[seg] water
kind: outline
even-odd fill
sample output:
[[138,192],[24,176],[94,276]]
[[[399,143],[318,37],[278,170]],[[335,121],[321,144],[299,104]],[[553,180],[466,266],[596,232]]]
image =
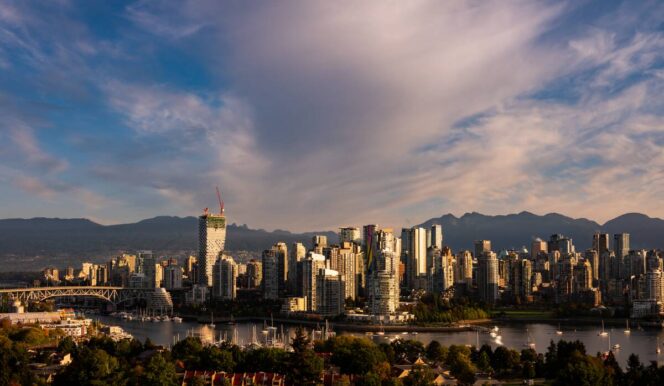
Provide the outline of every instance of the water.
[[[579,340],[584,343],[588,354],[592,355],[609,350],[609,340],[611,346],[618,344],[622,347],[614,352],[615,357],[622,366],[626,365],[628,356],[632,353],[638,354],[642,362],[647,364],[656,360],[660,365],[664,364],[664,330],[652,329],[641,331],[632,328],[630,336],[623,333],[624,328],[607,328],[608,337],[597,336],[601,326],[583,326],[577,327],[563,326],[563,335],[556,335],[557,326],[547,324],[498,324],[500,340],[494,339],[488,333],[464,332],[421,332],[417,334],[410,333],[406,334],[391,332],[386,332],[384,337],[375,337],[386,341],[395,337],[418,340],[426,344],[435,339],[444,345],[458,344],[463,345],[475,345],[478,339],[480,345],[489,344],[495,349],[500,344],[519,351],[527,346],[529,342],[534,342],[536,351],[545,353],[550,341],[567,340]],[[148,322],[130,321],[104,316],[95,317],[105,324],[118,325],[138,339],[144,341],[147,337],[156,344],[171,346],[178,338],[183,339],[193,333],[207,340],[219,340],[225,336],[230,339],[236,329],[239,344],[247,344],[252,340],[253,323],[238,323],[234,326],[219,324],[212,328],[206,325],[190,322],[177,323],[171,322]],[[283,333],[290,336],[294,334],[295,326],[283,325]],[[262,325],[256,325],[257,337],[261,341]],[[657,356],[655,349],[658,342],[663,353]],[[282,325],[276,324],[278,334],[282,333]],[[355,331],[354,335],[364,335]]]

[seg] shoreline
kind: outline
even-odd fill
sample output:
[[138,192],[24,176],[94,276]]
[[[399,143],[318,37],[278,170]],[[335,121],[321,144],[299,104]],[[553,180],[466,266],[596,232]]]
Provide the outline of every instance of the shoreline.
[[[602,320],[606,326],[625,326],[625,318],[529,318],[497,317],[499,318],[471,320],[464,320],[452,325],[384,324],[385,325],[356,323],[344,321],[327,321],[335,330],[355,332],[446,332],[483,331],[488,329],[487,325],[502,324],[524,324],[533,323],[570,326],[570,325],[601,326]],[[271,322],[288,325],[314,327],[321,327],[325,324],[325,320],[319,320],[292,318],[280,316],[271,318],[258,316],[244,316],[231,319],[226,317],[214,317],[214,324],[225,324],[249,322],[256,323],[271,323]],[[634,329],[642,328],[659,329],[663,327],[661,323],[650,321],[638,321],[630,320],[630,326]],[[180,315],[184,320],[204,324],[210,321],[204,317],[199,315]]]

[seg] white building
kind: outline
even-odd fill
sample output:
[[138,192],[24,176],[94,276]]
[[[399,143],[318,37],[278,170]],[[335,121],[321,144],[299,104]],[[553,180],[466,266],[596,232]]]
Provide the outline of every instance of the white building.
[[316,279],[316,308],[317,312],[325,316],[336,316],[342,314],[344,311],[344,283],[341,276],[337,271],[323,268],[319,270]]
[[226,220],[223,212],[217,215],[206,213],[199,217],[199,241],[198,268],[198,283],[202,285],[212,286],[212,275],[213,267],[217,259],[224,250],[226,237]]
[[232,300],[236,298],[237,278],[238,274],[237,265],[231,256],[224,255],[214,264],[213,275],[213,289],[212,296],[216,299]]
[[304,260],[302,264],[302,291],[303,297],[306,297],[307,301],[307,311],[316,311],[317,307],[317,295],[316,276],[319,270],[326,267],[325,256],[313,252],[309,252],[308,256]]

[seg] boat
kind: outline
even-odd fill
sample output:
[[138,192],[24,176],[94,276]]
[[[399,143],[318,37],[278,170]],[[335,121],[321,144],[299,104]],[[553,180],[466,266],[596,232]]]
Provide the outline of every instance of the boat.
[[499,331],[499,327],[498,326],[494,326],[492,330],[493,332],[497,332]]
[[659,355],[661,352],[661,348],[659,346],[659,339],[657,336],[656,344],[656,348],[655,353]]
[[213,314],[211,311],[211,320],[209,324],[208,323],[208,327],[213,328],[215,327]]
[[491,338],[496,338],[497,335],[496,332],[492,331],[490,333]]
[[559,322],[558,329],[556,330],[556,334],[559,335],[563,335],[563,330],[562,332],[560,324]]
[[234,320],[232,313],[230,316],[230,320],[226,323],[229,325],[234,325],[236,324]]
[[621,348],[620,344],[615,344],[612,346],[613,350],[619,350]]
[[528,329],[526,329],[527,335],[527,342],[522,346],[525,348],[535,349],[536,345],[534,341],[533,342],[529,333]]
[[603,337],[607,337],[609,332],[605,331],[604,326],[604,322],[602,319],[602,329],[598,334],[598,336]]
[[182,323],[183,319],[181,317],[175,316],[171,318],[172,321],[176,323]]
[[631,330],[629,326],[629,319],[626,319],[626,330],[625,328],[624,333],[628,335],[631,334]]

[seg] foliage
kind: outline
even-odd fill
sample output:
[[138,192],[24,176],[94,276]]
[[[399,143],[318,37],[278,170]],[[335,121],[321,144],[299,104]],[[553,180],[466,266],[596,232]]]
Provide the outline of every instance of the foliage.
[[490,317],[489,313],[481,307],[462,304],[451,304],[450,302],[442,300],[439,295],[426,294],[420,298],[420,300],[416,305],[413,310],[415,317],[418,322],[429,323],[439,323],[450,324],[462,320],[468,320],[485,319]]

